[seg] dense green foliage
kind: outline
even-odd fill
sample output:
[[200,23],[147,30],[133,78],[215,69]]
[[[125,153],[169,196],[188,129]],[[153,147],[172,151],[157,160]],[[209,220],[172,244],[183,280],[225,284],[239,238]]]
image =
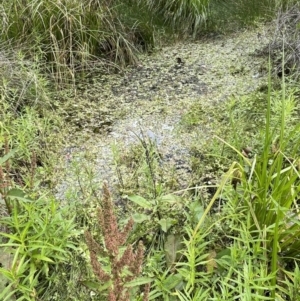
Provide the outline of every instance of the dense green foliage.
[[[281,7],[281,1],[272,0],[230,1],[213,0],[167,1],[75,0],[39,0],[29,1],[7,0],[0,3],[2,22],[0,34],[0,248],[0,300],[7,300],[196,300],[298,300],[300,291],[299,248],[300,223],[299,218],[300,163],[299,154],[299,91],[293,80],[286,81],[284,71],[281,81],[275,85],[270,74],[267,88],[238,100],[233,97],[220,108],[224,113],[216,122],[215,127],[225,129],[205,151],[210,157],[218,184],[202,184],[179,191],[171,191],[172,183],[165,183],[160,173],[160,156],[154,142],[141,135],[138,139],[140,144],[127,157],[114,145],[113,150],[115,166],[118,171],[122,160],[131,163],[135,160],[141,163],[133,173],[131,186],[120,180],[121,203],[121,213],[108,202],[108,187],[104,188],[104,196],[99,193],[99,185],[95,183],[96,175],[81,162],[77,165],[80,193],[69,196],[71,203],[59,204],[52,189],[57,184],[60,167],[60,153],[63,142],[68,137],[67,120],[59,110],[63,105],[62,90],[74,95],[80,82],[93,72],[102,73],[119,70],[129,64],[136,64],[138,51],[151,51],[162,44],[180,38],[196,38],[208,32],[232,30],[235,26],[250,25],[272,18]],[[191,129],[202,120],[196,104],[180,121]],[[195,154],[193,171],[196,179],[205,168]],[[247,148],[250,134],[253,148]],[[142,245],[147,249],[144,255]]]

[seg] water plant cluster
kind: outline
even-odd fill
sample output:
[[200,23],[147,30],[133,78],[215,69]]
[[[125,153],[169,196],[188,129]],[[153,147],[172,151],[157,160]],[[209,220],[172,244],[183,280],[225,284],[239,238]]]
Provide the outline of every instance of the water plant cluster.
[[[300,288],[299,250],[300,246],[299,195],[300,184],[299,88],[296,83],[299,73],[299,5],[297,1],[257,0],[191,0],[187,1],[117,0],[42,0],[4,1],[0,5],[2,20],[0,37],[0,300],[107,300],[111,301],[148,300],[186,301],[191,300],[299,300]],[[266,58],[267,84],[241,98],[232,96],[218,106],[220,115],[212,105],[204,109],[196,102],[182,116],[180,126],[193,132],[209,115],[213,136],[209,143],[200,146],[196,144],[190,149],[192,182],[188,187],[179,187],[175,176],[165,175],[157,141],[142,131],[136,134],[138,143],[124,153],[116,143],[112,148],[112,158],[118,177],[118,185],[111,187],[109,182],[99,183],[94,169],[82,160],[72,162],[78,178],[78,191],[67,195],[67,202],[58,201],[55,188],[64,175],[62,166],[70,162],[71,151],[65,153],[64,148],[72,133],[67,101],[73,98],[96,77],[123,71],[126,66],[139,64],[139,52],[150,53],[167,44],[182,40],[186,41],[216,34],[227,34],[272,20],[278,24],[278,34],[268,50],[264,49],[258,54]],[[112,121],[107,112],[100,117],[104,132]],[[87,150],[85,160],[94,162]],[[73,102],[71,106],[83,108],[82,104]]]

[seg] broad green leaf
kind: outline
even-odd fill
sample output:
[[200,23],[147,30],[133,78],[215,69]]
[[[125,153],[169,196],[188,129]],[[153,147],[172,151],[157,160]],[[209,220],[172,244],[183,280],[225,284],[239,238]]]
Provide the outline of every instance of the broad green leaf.
[[30,198],[26,197],[26,195],[21,189],[13,188],[8,191],[7,196],[8,197],[12,198],[17,199],[24,202],[32,202],[32,200]]
[[169,230],[171,226],[175,225],[178,222],[174,219],[170,218],[164,218],[158,221],[159,225],[160,223],[161,228],[165,233]]
[[172,274],[167,277],[163,283],[164,288],[167,290],[171,290],[173,289],[182,282],[183,278],[179,273],[175,274]]
[[1,165],[12,157],[16,151],[17,150],[11,150],[11,151],[7,153],[7,154],[0,158],[0,165]]
[[216,258],[219,259],[224,257],[225,259],[225,256],[231,257],[231,250],[230,248],[226,248],[222,250],[216,254]]
[[154,279],[149,277],[140,277],[138,278],[137,278],[124,285],[126,287],[133,287],[142,285],[147,284],[153,281],[154,281]]
[[167,268],[173,266],[176,261],[177,255],[177,253],[180,247],[181,243],[181,239],[180,235],[169,234],[165,242],[164,248],[166,259]]
[[127,196],[127,198],[136,204],[140,206],[145,209],[151,209],[153,207],[153,203],[150,202],[152,201],[149,201],[140,196],[136,195],[131,195],[133,196]]
[[172,194],[169,194],[162,196],[161,199],[163,202],[167,202],[171,204],[180,204],[182,205],[180,201],[180,198],[177,196]]
[[190,216],[193,223],[198,223],[198,222],[201,218],[204,212],[203,206],[198,202],[196,201],[192,202],[191,202],[189,206],[190,212]]
[[134,221],[134,222],[139,223],[141,223],[145,221],[150,219],[150,216],[149,215],[136,213],[137,214],[133,214],[132,217]]

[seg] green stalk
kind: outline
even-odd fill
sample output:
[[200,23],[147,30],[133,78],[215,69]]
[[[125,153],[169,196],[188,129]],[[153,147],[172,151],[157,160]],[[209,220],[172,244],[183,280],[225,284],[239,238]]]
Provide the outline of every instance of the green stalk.
[[237,163],[235,162],[233,162],[230,168],[223,178],[216,192],[211,200],[207,206],[204,212],[194,230],[191,237],[190,242],[194,240],[197,234],[205,219],[214,203],[217,200],[225,186],[225,185],[232,177],[233,172],[236,167]]
[[267,106],[266,121],[265,138],[263,154],[263,163],[261,173],[262,171],[261,186],[262,189],[260,199],[265,201],[266,199],[266,195],[268,188],[268,183],[267,178],[268,178],[267,174],[268,158],[269,154],[270,142],[271,138],[270,137],[270,128],[271,108],[271,64],[270,60],[271,58],[269,56],[269,64],[268,85]]
[[[281,118],[280,139],[279,143],[280,147],[280,152],[279,152],[276,160],[277,162],[277,176],[275,180],[275,188],[279,185],[281,174],[280,172],[282,168],[283,160],[283,154],[282,156],[283,150],[285,125],[285,88],[284,65],[284,46],[283,48],[282,71],[282,97]],[[282,204],[281,205],[280,198],[277,203],[277,207],[275,212],[276,214],[276,218],[274,231],[272,251],[271,271],[274,276],[272,279],[272,297],[275,301],[276,283],[277,281],[276,272],[278,268],[278,242],[279,232],[278,230],[279,226],[279,222],[281,219],[282,212],[280,208]]]

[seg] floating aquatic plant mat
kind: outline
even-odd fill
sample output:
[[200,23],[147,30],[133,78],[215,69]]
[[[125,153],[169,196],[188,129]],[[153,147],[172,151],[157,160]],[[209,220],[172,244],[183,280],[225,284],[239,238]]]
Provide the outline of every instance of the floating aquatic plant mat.
[[155,144],[157,166],[162,169],[160,181],[164,177],[163,182],[171,189],[179,189],[192,185],[193,171],[191,150],[195,145],[199,148],[212,142],[212,137],[216,130],[216,123],[224,113],[224,103],[233,97],[238,99],[244,95],[248,95],[267,84],[268,64],[268,56],[259,55],[261,49],[267,46],[273,37],[274,25],[268,24],[252,29],[242,30],[229,35],[213,35],[195,42],[184,42],[162,48],[151,55],[140,55],[138,66],[130,67],[120,74],[92,76],[92,81],[87,85],[82,83],[76,97],[69,98],[69,119],[74,121],[70,131],[77,132],[76,137],[86,137],[82,139],[69,139],[70,148],[66,148],[65,163],[67,174],[64,180],[57,188],[58,198],[64,198],[67,190],[79,190],[78,179],[87,180],[86,169],[93,169],[96,181],[107,179],[112,186],[127,189],[141,187],[142,153],[145,149],[144,140],[150,149]]

